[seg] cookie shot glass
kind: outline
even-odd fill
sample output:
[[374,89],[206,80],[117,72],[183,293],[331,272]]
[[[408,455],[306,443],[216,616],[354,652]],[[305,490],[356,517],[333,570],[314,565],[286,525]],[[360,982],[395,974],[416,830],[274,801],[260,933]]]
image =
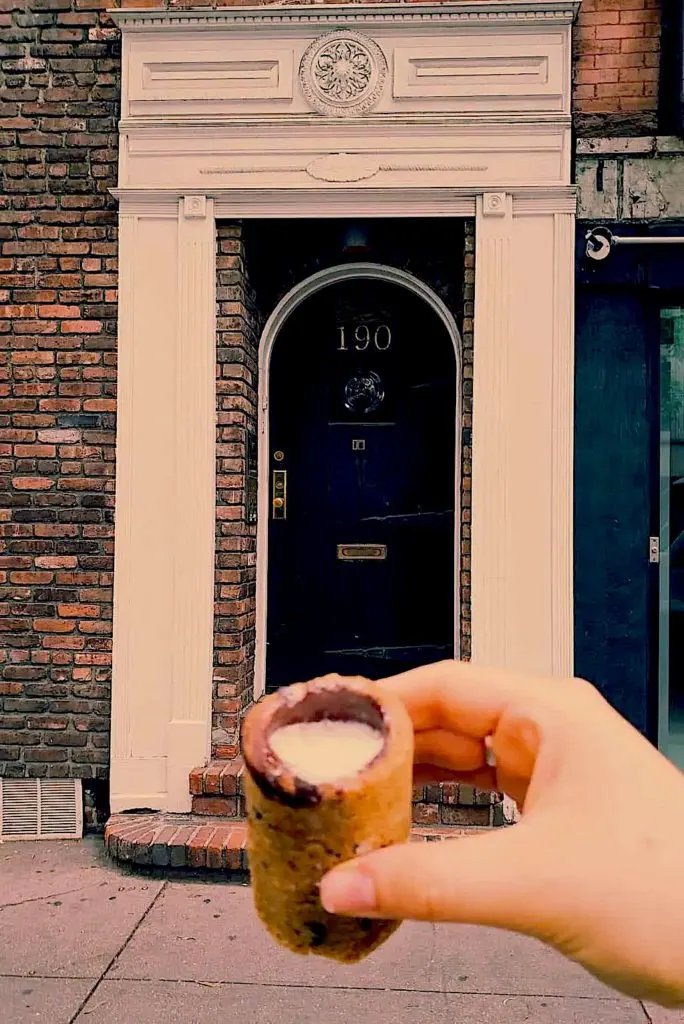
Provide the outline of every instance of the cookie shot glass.
[[402,701],[364,679],[330,676],[285,687],[256,704],[245,720],[242,745],[245,762],[250,867],[255,907],[262,922],[278,943],[299,954],[313,953],[346,963],[358,962],[382,944],[398,927],[400,922],[350,918],[328,913],[321,905],[318,886],[323,875],[337,864],[382,847],[407,841],[410,835],[413,756],[413,727]]

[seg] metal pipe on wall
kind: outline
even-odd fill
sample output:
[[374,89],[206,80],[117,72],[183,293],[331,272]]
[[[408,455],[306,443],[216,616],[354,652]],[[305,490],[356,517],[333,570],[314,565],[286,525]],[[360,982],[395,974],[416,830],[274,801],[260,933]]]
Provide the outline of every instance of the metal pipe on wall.
[[660,236],[627,236],[615,235],[607,228],[599,226],[586,232],[585,237],[585,255],[592,260],[602,260],[608,257],[615,246],[620,245],[684,245],[684,235]]

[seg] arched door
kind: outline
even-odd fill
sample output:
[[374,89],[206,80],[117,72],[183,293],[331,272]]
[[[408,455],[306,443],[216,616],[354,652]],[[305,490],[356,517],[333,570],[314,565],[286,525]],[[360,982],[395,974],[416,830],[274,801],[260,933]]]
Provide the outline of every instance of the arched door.
[[287,319],[274,342],[269,371],[269,499],[266,676],[267,690],[332,671],[377,678],[454,655],[454,544],[456,476],[456,358],[450,333],[434,308],[412,291],[387,281],[356,278],[331,284],[302,302]]

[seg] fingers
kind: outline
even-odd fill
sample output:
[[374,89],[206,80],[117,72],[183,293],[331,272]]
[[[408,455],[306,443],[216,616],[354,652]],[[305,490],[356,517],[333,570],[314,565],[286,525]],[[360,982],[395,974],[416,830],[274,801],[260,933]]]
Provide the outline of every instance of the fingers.
[[440,729],[434,729],[415,733],[415,745],[414,762],[419,763],[430,764],[447,769],[462,771],[474,771],[485,766],[485,748],[481,740]]
[[401,697],[410,713],[416,731],[444,729],[481,739],[493,732],[500,717],[508,706],[526,699],[531,691],[537,692],[544,687],[539,681],[517,674],[494,669],[484,669],[469,663],[447,661],[415,669],[380,681],[380,685]]
[[523,822],[513,828],[479,836],[434,843],[412,843],[390,847],[341,866],[324,877],[321,884],[321,900],[328,911],[347,915],[482,924],[536,934],[545,926],[550,881],[547,877],[549,859],[540,858],[540,844],[531,842]]

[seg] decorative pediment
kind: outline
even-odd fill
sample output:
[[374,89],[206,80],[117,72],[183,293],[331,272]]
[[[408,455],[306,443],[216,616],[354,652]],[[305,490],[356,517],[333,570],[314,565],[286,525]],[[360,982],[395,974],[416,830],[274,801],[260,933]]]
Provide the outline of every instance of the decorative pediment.
[[492,189],[527,182],[556,184],[570,181],[570,65],[571,27],[578,4],[544,0],[478,0],[466,3],[232,7],[215,10],[118,10],[112,16],[123,31],[123,80],[121,134],[121,187],[245,188],[305,188],[315,179],[331,189],[343,182],[369,186],[404,187],[413,174],[424,185],[466,187],[477,181]]

